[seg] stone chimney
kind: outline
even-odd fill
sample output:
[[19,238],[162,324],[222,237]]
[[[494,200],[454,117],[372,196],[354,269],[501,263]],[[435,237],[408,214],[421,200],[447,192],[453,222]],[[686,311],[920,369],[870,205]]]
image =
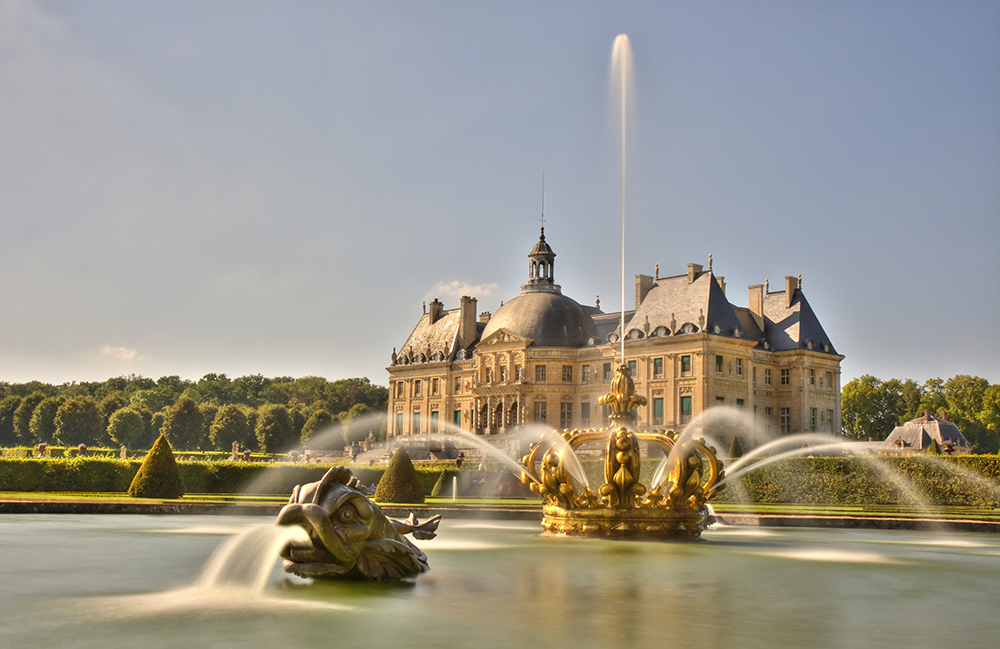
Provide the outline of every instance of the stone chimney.
[[434,324],[438,320],[439,320],[443,311],[443,303],[436,298],[429,304],[429,323]]
[[688,266],[688,280],[690,284],[699,277],[702,272],[703,266],[699,264],[689,263]]
[[483,311],[479,316],[479,322],[482,323],[488,323],[491,317],[491,313],[488,311]]
[[763,285],[752,285],[748,287],[748,307],[752,314],[758,326],[763,332]]
[[924,422],[928,422],[928,424],[931,420],[931,415],[929,410],[925,410],[924,413]]
[[458,343],[459,349],[467,349],[475,342],[477,333],[476,321],[477,299],[467,296],[462,296],[460,302],[460,311],[458,327]]
[[793,300],[795,291],[798,287],[798,281],[796,277],[792,276],[785,276],[785,294],[786,308],[791,307]]
[[725,294],[726,288],[726,284],[724,280],[724,276],[716,276],[717,281],[723,293],[724,294]]
[[653,285],[654,281],[653,277],[641,274],[637,274],[635,277],[635,308],[638,309]]

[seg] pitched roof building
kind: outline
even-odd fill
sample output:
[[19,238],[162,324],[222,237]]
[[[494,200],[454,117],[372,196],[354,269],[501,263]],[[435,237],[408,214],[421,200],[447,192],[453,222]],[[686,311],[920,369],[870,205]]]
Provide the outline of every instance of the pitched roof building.
[[925,452],[935,441],[939,450],[951,454],[971,454],[972,447],[953,421],[948,420],[944,412],[939,418],[932,415],[926,410],[923,416],[909,421],[900,426],[896,426],[879,448],[880,453],[899,455]]
[[[555,253],[545,239],[544,228],[529,255],[528,280],[519,293],[493,313],[476,314],[477,299],[463,296],[457,309],[448,310],[435,298],[397,354],[394,349],[390,367],[389,436],[439,432],[452,425],[483,436],[517,453],[516,441],[508,434],[527,422],[538,422],[555,429],[603,427],[608,421],[597,399],[607,391],[620,355],[621,313],[603,313],[598,306],[582,305],[563,294],[554,277]],[[724,277],[714,275],[710,260],[709,269],[690,263],[685,274],[666,277],[635,275],[635,308],[625,313],[625,355],[638,391],[648,402],[638,413],[639,427],[678,429],[708,407],[724,404],[748,409],[774,432],[840,431],[840,363],[841,359],[802,292],[800,279],[786,276],[784,290],[771,292],[767,284],[750,286],[748,307],[734,306],[727,297]]]

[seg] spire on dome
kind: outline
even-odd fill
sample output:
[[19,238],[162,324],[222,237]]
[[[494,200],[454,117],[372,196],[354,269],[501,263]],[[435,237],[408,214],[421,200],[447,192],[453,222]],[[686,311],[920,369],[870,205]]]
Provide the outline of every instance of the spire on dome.
[[545,240],[544,225],[540,231],[539,240],[528,254],[529,262],[529,281],[523,288],[531,287],[535,290],[558,290],[558,286],[554,282],[554,261],[556,254]]

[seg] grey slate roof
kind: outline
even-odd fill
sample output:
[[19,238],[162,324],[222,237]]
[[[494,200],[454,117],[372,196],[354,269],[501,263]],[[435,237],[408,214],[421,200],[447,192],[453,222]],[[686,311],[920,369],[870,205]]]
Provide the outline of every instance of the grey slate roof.
[[455,350],[459,321],[460,309],[451,309],[443,312],[436,322],[430,323],[430,313],[424,313],[414,329],[398,353],[398,364],[405,364],[412,362],[426,362],[439,352],[442,356],[439,360],[443,360],[450,357]]
[[634,331],[643,333],[647,318],[651,337],[655,337],[659,328],[664,327],[667,335],[682,335],[685,324],[692,325],[693,333],[703,330],[713,334],[717,325],[719,335],[734,336],[738,331],[746,339],[746,330],[718,283],[713,273],[708,270],[689,283],[687,274],[658,279],[634,313],[633,317],[626,324],[626,338]]
[[889,453],[903,451],[915,452],[925,450],[930,444],[934,439],[942,449],[945,444],[950,444],[960,450],[971,449],[971,445],[953,422],[926,414],[925,416],[906,422],[903,426],[896,426],[879,448],[880,451]]
[[800,289],[793,289],[794,293],[791,306],[786,307],[786,291],[772,292],[764,296],[763,309],[765,324],[764,333],[772,351],[777,351],[808,348],[811,340],[812,349],[836,354],[836,351]]

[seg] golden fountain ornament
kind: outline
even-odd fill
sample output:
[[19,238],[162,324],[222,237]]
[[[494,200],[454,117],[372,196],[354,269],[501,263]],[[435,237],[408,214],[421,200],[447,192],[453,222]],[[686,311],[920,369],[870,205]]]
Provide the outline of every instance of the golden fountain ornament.
[[[611,393],[600,398],[599,403],[611,409],[609,428],[561,431],[561,444],[547,438],[533,445],[523,460],[522,481],[543,497],[543,526],[545,533],[553,535],[658,540],[698,540],[711,512],[705,503],[725,486],[717,484],[726,475],[714,449],[701,438],[687,439],[672,431],[634,431],[634,408],[646,404],[646,399],[637,395],[628,367],[621,364],[611,384]],[[575,461],[576,449],[584,442],[607,439],[604,463],[604,484],[596,491],[572,476],[569,462]],[[664,452],[666,463],[652,480],[652,489],[641,482],[641,441]]]

